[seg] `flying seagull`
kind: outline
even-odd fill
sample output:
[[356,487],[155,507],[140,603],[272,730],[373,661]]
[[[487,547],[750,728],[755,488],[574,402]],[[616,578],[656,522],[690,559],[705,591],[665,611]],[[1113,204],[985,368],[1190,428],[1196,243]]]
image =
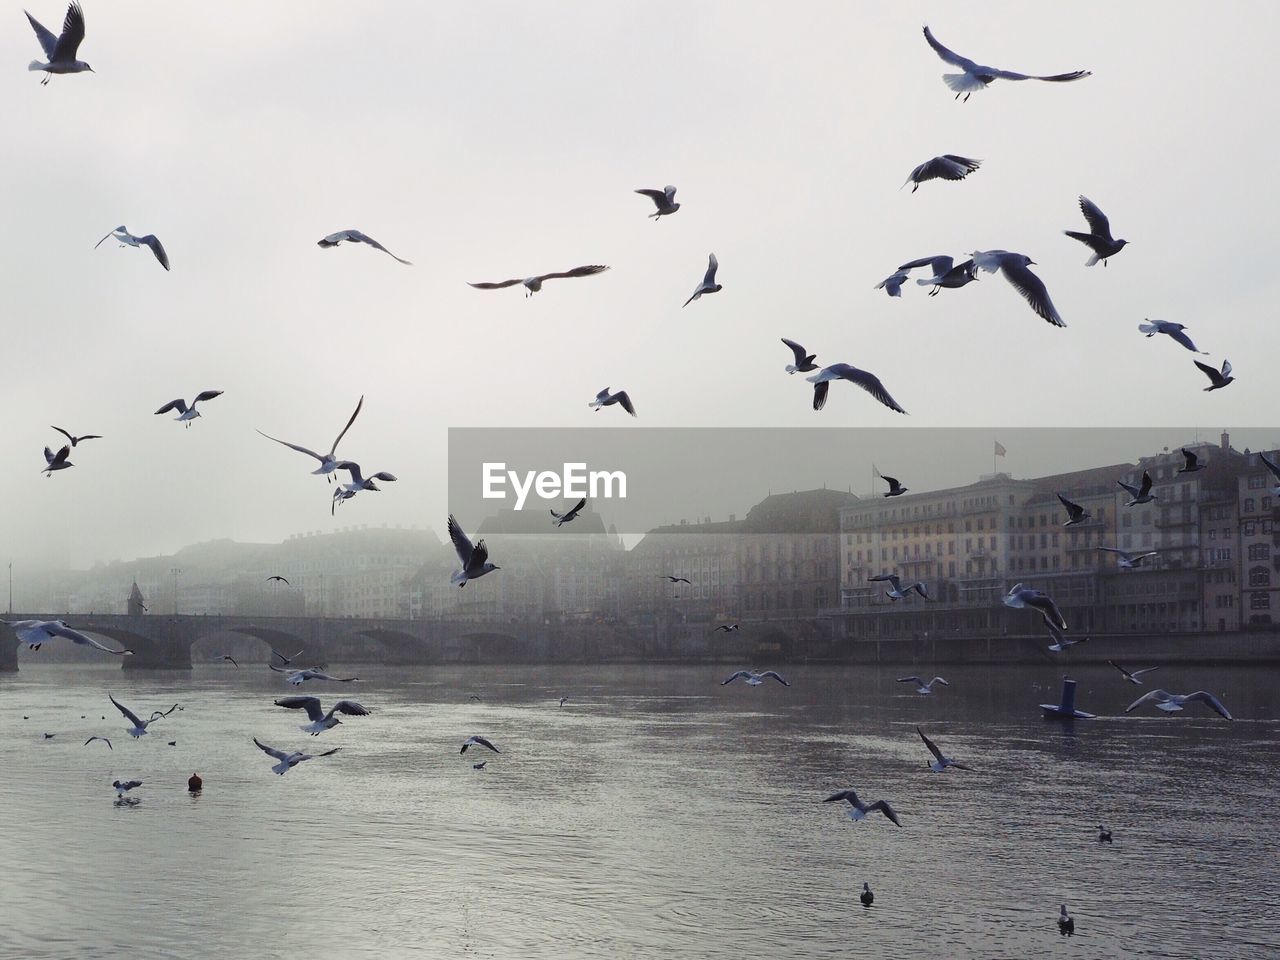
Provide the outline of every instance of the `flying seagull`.
[[70,445],[63,445],[56,453],[46,446],[43,451],[46,462],[46,466],[41,472],[50,477],[53,472],[73,467],[73,463],[68,459],[71,449]]
[[290,769],[300,763],[309,760],[329,756],[337,752],[341,748],[334,748],[319,754],[312,755],[297,751],[289,753],[276,749],[262,743],[256,737],[252,740],[257,747],[280,762],[272,767],[272,771],[279,775],[283,775]]
[[275,705],[284,708],[305,710],[311,722],[300,727],[303,731],[315,736],[341,723],[334,714],[339,713],[350,716],[368,716],[370,711],[355,701],[345,699],[335,702],[327,713],[323,711],[319,698],[311,696],[291,696],[274,700]]
[[900,269],[876,285],[874,289],[884,289],[888,296],[901,298],[901,287],[908,277],[908,273]]
[[604,407],[617,404],[633,417],[637,416],[634,406],[627,392],[622,390],[612,394],[607,386],[597,394],[594,400],[589,402],[588,406],[594,408],[597,413]]
[[481,770],[485,769],[488,761],[484,760],[473,764],[473,769],[477,770]]
[[1168,713],[1183,711],[1183,704],[1191,702],[1202,702],[1227,720],[1234,719],[1223,703],[1211,693],[1201,690],[1184,695],[1170,693],[1162,689],[1154,689],[1143,695],[1126,708],[1125,713],[1129,713],[1145,703],[1152,702],[1160,709]]
[[332,475],[338,468],[338,461],[336,457],[336,448],[350,428],[361,411],[364,397],[362,395],[356,408],[345,426],[337,436],[327,453],[321,454],[307,448],[279,439],[258,431],[263,436],[296,451],[309,456],[318,461],[320,465],[316,470],[312,471],[313,475],[325,475],[332,479]]
[[475,735],[468,738],[461,747],[460,754],[464,754],[470,746],[479,746],[484,747],[496,753],[500,753],[500,750],[491,742],[486,737]]
[[716,274],[718,267],[718,261],[714,253],[709,254],[708,267],[703,279],[690,297],[682,306],[686,306],[690,303],[698,299],[704,294],[709,294],[718,292],[722,289],[722,285],[716,283]]
[[1068,520],[1062,525],[1065,527],[1071,526],[1085,521],[1091,518],[1091,514],[1086,511],[1082,506],[1068,499],[1060,493],[1056,495],[1068,513]]
[[659,575],[659,578],[666,579],[673,584],[682,583],[691,584],[691,579],[669,575]]
[[543,282],[549,279],[572,278],[591,276],[607,271],[610,267],[603,265],[588,265],[577,267],[568,271],[551,273],[523,278],[517,278],[496,282],[489,282],[469,283],[473,288],[482,289],[500,289],[522,283],[526,288],[526,298],[541,290]]
[[875,375],[845,363],[837,363],[823,368],[816,374],[805,379],[814,384],[813,409],[817,412],[825,407],[830,381],[846,380],[860,387],[872,395],[876,400],[893,411],[904,414],[907,412],[895,401]]
[[869,804],[863,803],[854,790],[848,789],[833,794],[826,798],[823,802],[847,801],[850,805],[849,818],[855,821],[860,821],[866,818],[868,813],[878,811],[896,825],[901,826],[896,814],[888,802],[884,800],[878,800]]
[[482,538],[473,545],[454,516],[450,514],[448,518],[447,527],[449,535],[461,564],[461,569],[452,574],[450,581],[462,588],[471,580],[476,579],[501,568],[488,561],[488,548]]
[[933,693],[932,688],[934,684],[941,684],[944,686],[950,686],[949,682],[940,676],[936,676],[926,683],[921,677],[913,675],[911,676],[897,678],[895,682],[906,683],[914,683],[916,686],[916,693],[923,695],[929,695]]
[[70,627],[61,619],[46,621],[37,620],[1,621],[11,627],[17,635],[20,642],[26,644],[30,650],[39,650],[44,643],[55,637],[66,638],[78,645],[91,647],[104,652],[119,656],[133,655],[133,651],[129,649],[115,650],[105,646],[92,638]]
[[881,474],[880,478],[884,480],[889,484],[890,489],[882,495],[887,498],[899,496],[907,492],[909,488],[902,486],[900,482],[895,478]]
[[125,717],[134,725],[125,731],[132,737],[136,739],[148,734],[147,727],[157,719],[154,715],[151,719],[143,720],[126,707],[115,700],[113,696],[109,694],[109,699]]
[[1081,70],[1052,75],[1029,75],[978,64],[952,51],[937,41],[927,25],[923,28],[925,39],[943,61],[962,70],[959,74],[943,74],[943,80],[954,93],[957,100],[963,93],[966,103],[972,92],[984,89],[996,79],[1016,81],[1031,79],[1050,82],[1066,82],[1078,80],[1091,75],[1091,71]]
[[1118,670],[1127,681],[1136,685],[1142,685],[1142,676],[1159,668],[1157,667],[1144,668],[1130,671],[1109,658],[1106,662]]
[[1067,630],[1067,624],[1055,602],[1046,594],[1039,590],[1024,587],[1022,583],[1016,583],[1002,601],[1006,606],[1016,609],[1032,608],[1041,613],[1047,623],[1051,623],[1061,630]]
[[351,481],[344,483],[338,483],[334,489],[331,505],[331,516],[337,504],[352,498],[362,491],[380,491],[376,481],[397,482],[397,477],[389,472],[383,471],[376,472],[367,478],[363,476],[360,465],[352,461],[344,460],[336,463],[336,469],[346,470],[351,475]]
[[1122,481],[1116,483],[1129,493],[1131,498],[1126,504],[1126,506],[1140,505],[1154,501],[1157,497],[1151,493],[1152,479],[1148,471],[1144,471],[1140,486],[1135,486]]
[[273,655],[281,660],[283,665],[289,665],[303,653],[305,652],[305,648],[304,648],[296,653],[291,657],[287,657],[277,651],[273,648],[270,648]]
[[1184,465],[1177,470],[1178,474],[1196,472],[1205,469],[1205,464],[1199,462],[1197,454],[1184,448],[1179,449],[1184,458]]
[[970,770],[971,768],[965,765],[945,756],[932,740],[925,735],[919,726],[916,726],[917,733],[936,760],[928,766],[935,772],[943,772],[949,767],[955,767],[962,770]]
[[[1276,480],[1280,481],[1280,464],[1271,460],[1263,453],[1259,453],[1259,457],[1261,461]],[[1272,493],[1280,495],[1280,482],[1279,482],[1272,487]]]
[[1232,367],[1230,361],[1224,359],[1220,370],[1214,368],[1199,361],[1194,361],[1196,366],[1209,377],[1212,384],[1204,389],[1206,393],[1225,387],[1236,379],[1232,375]]
[[564,513],[558,513],[553,510],[549,511],[554,519],[553,522],[556,527],[560,527],[567,523],[573,521],[586,506],[586,497],[579,499],[577,504]]
[[981,166],[981,161],[954,155],[941,155],[933,158],[915,167],[903,185],[913,183],[912,193],[916,192],[920,184],[932,179],[940,179],[952,181],[962,180]]
[[1123,569],[1133,569],[1139,567],[1144,560],[1158,555],[1158,551],[1151,551],[1139,554],[1135,554],[1121,549],[1099,546],[1097,550],[1112,553],[1117,555],[1118,566]]
[[234,666],[239,667],[238,662],[234,658],[229,655],[223,655],[220,659],[223,661],[231,662]]
[[180,422],[184,422],[188,428],[193,420],[201,416],[200,412],[196,408],[196,404],[203,401],[209,401],[223,394],[222,390],[205,390],[196,395],[189,407],[184,399],[180,398],[170,401],[155,412],[155,416],[176,410],[180,415],[175,419]]
[[791,685],[780,675],[774,671],[767,671],[760,673],[747,670],[739,670],[721,683],[721,685],[727,685],[740,678],[744,680],[749,686],[753,687],[761,685],[765,679],[774,679],[786,687]]
[[285,577],[278,575],[273,575],[266,578],[267,582],[275,581],[283,583],[287,586],[290,585],[289,581]]
[[1045,615],[1043,622],[1054,642],[1047,647],[1054,652],[1063,652],[1073,645],[1087,641],[1089,637],[1075,638],[1069,638],[1065,631],[1061,629]]
[[318,667],[314,667],[301,670],[291,671],[269,664],[271,671],[287,674],[286,679],[292,685],[299,686],[308,680],[320,680],[336,682],[358,682],[360,677],[341,678],[330,675]]
[[663,190],[649,189],[637,189],[633,192],[649,197],[655,205],[656,212],[648,216],[656,221],[664,216],[673,214],[681,207],[680,203],[674,201],[677,187],[668,184]]
[[116,789],[118,798],[123,798],[127,792],[142,785],[142,781],[138,780],[128,780],[124,781],[116,780],[112,782],[111,786]]
[[1182,324],[1159,320],[1153,321],[1148,320],[1138,325],[1138,329],[1149,338],[1159,334],[1165,334],[1191,352],[1207,355],[1207,352],[1198,350],[1194,343],[1184,332],[1187,328]]
[[109,749],[114,750],[110,739],[108,738],[94,735],[86,740],[83,745],[87,745],[92,742],[99,741],[106,743]]
[[925,583],[919,582],[912,583],[904,588],[897,574],[883,574],[867,578],[869,582],[886,582],[890,583],[890,589],[884,594],[892,600],[905,599],[913,590],[924,599],[929,600]]
[[348,229],[331,234],[318,241],[318,246],[325,249],[335,247],[345,241],[356,243],[364,243],[387,254],[400,263],[406,265],[411,265],[411,262],[398,257],[374,239],[355,229]]
[[1025,255],[1001,250],[974,251],[972,257],[977,267],[991,273],[999,271],[1028,303],[1039,317],[1057,327],[1066,327],[1052,302],[1043,281],[1027,268],[1036,263]]
[[83,72],[94,72],[89,64],[76,58],[78,48],[85,36],[85,24],[83,12],[78,1],[69,4],[60,36],[55,35],[26,12],[28,19],[48,60],[45,64],[36,59],[30,62],[28,71],[44,71],[46,76],[40,81],[42,85],[48,84],[51,74],[67,74]]
[[170,262],[167,254],[158,238],[153,235],[135,236],[130,233],[125,226],[121,225],[99,240],[94,249],[98,248],[106,239],[115,237],[121,247],[130,246],[135,247],[146,246],[150,248],[158,262],[163,266],[166,271],[170,270]]
[[809,372],[820,368],[813,362],[817,354],[809,354],[803,346],[796,342],[785,338],[781,338],[782,342],[791,349],[794,355],[794,362],[785,366],[785,371],[792,375],[797,372]]
[[1085,266],[1092,266],[1101,261],[1105,268],[1108,259],[1122,250],[1127,244],[1128,240],[1112,238],[1108,217],[1091,201],[1082,195],[1079,198],[1079,206],[1090,228],[1090,232],[1064,231],[1065,235],[1083,243],[1094,252]]
[[740,623],[733,623],[732,625],[722,624],[717,626],[713,632],[736,632],[740,630]]
[[101,435],[90,435],[76,436],[64,429],[53,425],[51,428],[67,437],[72,448],[75,448],[79,442],[91,439],[102,439]]
[[928,295],[935,296],[942,288],[958,288],[977,280],[975,262],[972,258],[955,265],[953,257],[943,255],[915,259],[900,266],[898,272],[905,275],[915,268],[928,267],[932,272],[928,278],[917,278],[917,285],[934,287]]

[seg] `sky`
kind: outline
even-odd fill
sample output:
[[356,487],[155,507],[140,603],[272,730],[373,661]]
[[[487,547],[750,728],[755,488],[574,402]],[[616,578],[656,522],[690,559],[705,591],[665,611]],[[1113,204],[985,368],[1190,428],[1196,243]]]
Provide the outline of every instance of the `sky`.
[[[964,427],[1157,426],[1214,437],[1220,428],[1271,427],[1275,393],[1266,365],[1280,347],[1271,245],[1280,202],[1267,183],[1275,147],[1271,41],[1280,13],[1273,5],[1070,4],[921,4],[720,2],[423,4],[300,2],[206,5],[84,1],[88,34],[79,54],[97,73],[40,80],[23,67],[41,51],[18,6],[0,36],[0,103],[9,128],[0,146],[8,228],[0,236],[4,419],[0,421],[0,559],[78,564],[150,554],[217,537],[262,541],[356,524],[445,527],[449,427]],[[1044,324],[998,275],[930,299],[916,286],[894,301],[872,287],[909,258],[993,248],[1029,254],[1068,327]],[[329,514],[329,490],[305,460],[253,431],[326,450],[362,394],[366,405],[339,452],[400,479]],[[901,418],[845,383],[816,414],[809,385],[785,374],[784,337],[876,373],[910,415]],[[946,67],[920,36],[926,22],[944,44],[978,61],[1033,73],[1091,69],[1094,76],[1072,84],[998,83],[958,104],[939,79]],[[1093,198],[1131,245],[1107,267],[1084,268],[1089,251],[1060,232],[1084,227],[1075,198]],[[1213,394],[1180,346],[1136,331],[1147,316],[1182,322],[1214,363],[1230,358],[1240,380]],[[914,165],[945,152],[984,160],[968,181],[899,189]],[[605,263],[603,276],[550,282],[534,298],[465,284]],[[60,440],[49,424],[106,436],[74,450],[74,468],[45,479],[41,449]],[[166,274],[147,251],[92,245],[117,224],[162,238],[174,268]],[[151,411],[204,389],[224,389],[189,431]],[[374,236],[413,267],[365,247],[317,248],[319,237],[352,226]],[[636,188],[677,184],[681,211],[656,223]],[[628,389],[641,416],[586,407],[603,386]],[[714,250],[724,290],[682,309]],[[795,456],[796,486],[847,486],[849,477],[820,475]],[[56,31],[66,6],[34,0],[31,13]]]

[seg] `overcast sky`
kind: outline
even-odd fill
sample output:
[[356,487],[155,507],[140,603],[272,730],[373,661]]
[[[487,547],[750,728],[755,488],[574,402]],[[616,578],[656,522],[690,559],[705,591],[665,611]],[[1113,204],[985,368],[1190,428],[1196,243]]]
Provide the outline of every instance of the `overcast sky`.
[[[46,88],[22,68],[41,51],[18,6],[0,35],[6,204],[0,308],[4,353],[0,543],[19,562],[128,558],[219,536],[264,541],[361,522],[443,527],[449,426],[1091,426],[1266,427],[1275,422],[1275,228],[1273,39],[1280,8],[1269,4],[1060,4],[848,3],[360,3],[178,4],[84,1],[88,35],[79,53],[98,73],[54,78]],[[1030,254],[1068,327],[1050,328],[997,276],[932,299],[914,285],[896,301],[871,288],[908,258],[992,248]],[[401,478],[329,515],[328,490],[303,457],[260,438],[254,428],[325,450],[362,393],[366,408],[339,452]],[[779,336],[876,372],[911,416],[901,419],[847,384],[835,384],[825,411],[811,411],[811,387],[781,370],[790,357]],[[957,104],[919,30],[926,21],[944,44],[983,63],[1031,72],[1095,71],[1078,84],[999,83]],[[1082,227],[1077,194],[1093,198],[1132,245],[1106,267],[1084,268],[1089,251],[1060,232]],[[1183,322],[1215,363],[1231,358],[1240,381],[1212,394],[1186,350],[1135,330],[1145,316]],[[589,263],[612,265],[604,276],[550,283],[535,297],[465,286]],[[985,161],[967,181],[898,189],[914,165],[943,152]],[[107,435],[74,451],[75,468],[45,480],[41,447],[59,445],[48,424]],[[119,223],[162,238],[174,266],[167,275],[147,252],[92,244]],[[225,389],[189,431],[151,411],[206,388]],[[369,248],[318,249],[319,237],[353,226],[415,264],[407,268]],[[682,210],[656,224],[635,188],[677,184]],[[630,391],[641,419],[585,406],[604,385]],[[682,309],[715,250],[725,290]],[[66,10],[61,0],[32,0],[31,13],[56,31]],[[798,456],[796,485],[848,485],[848,477],[805,476]]]

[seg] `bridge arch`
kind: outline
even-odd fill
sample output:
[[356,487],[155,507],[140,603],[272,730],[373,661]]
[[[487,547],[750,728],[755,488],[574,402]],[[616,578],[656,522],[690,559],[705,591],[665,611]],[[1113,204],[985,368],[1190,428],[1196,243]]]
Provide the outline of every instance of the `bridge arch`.
[[373,648],[382,655],[378,659],[382,662],[393,664],[404,664],[430,662],[438,658],[432,656],[432,650],[421,635],[398,629],[378,625],[351,631],[341,640],[344,650],[354,647]]

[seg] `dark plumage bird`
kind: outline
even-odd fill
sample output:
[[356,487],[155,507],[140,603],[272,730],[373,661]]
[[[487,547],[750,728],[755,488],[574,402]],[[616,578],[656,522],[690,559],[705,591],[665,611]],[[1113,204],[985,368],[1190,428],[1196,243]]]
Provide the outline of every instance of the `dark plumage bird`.
[[703,295],[715,293],[722,290],[722,286],[716,282],[716,275],[718,268],[718,261],[714,253],[710,253],[708,262],[708,266],[703,279],[690,297],[682,306],[686,306],[690,303],[698,299]]
[[266,578],[267,582],[275,581],[284,583],[285,585],[289,585],[289,581],[285,577],[278,575],[273,575]]
[[464,754],[470,746],[479,746],[484,747],[496,753],[500,753],[500,750],[492,743],[484,737],[478,735],[469,737],[463,744],[459,754]]
[[71,449],[70,445],[63,445],[56,453],[50,448],[46,446],[43,451],[46,462],[46,466],[41,472],[49,476],[54,472],[73,467],[73,463],[68,459]]
[[814,385],[813,410],[820,411],[825,405],[831,380],[846,380],[860,387],[869,393],[879,402],[894,412],[905,414],[906,412],[890,395],[878,377],[871,373],[857,368],[845,363],[837,363],[824,368],[818,373],[806,379]]
[[515,278],[497,282],[479,282],[467,284],[477,289],[501,289],[522,283],[526,288],[526,298],[541,290],[543,284],[546,280],[564,278],[577,278],[595,275],[611,269],[604,265],[587,265],[574,268],[568,271],[551,273],[523,278]]
[[961,74],[943,74],[944,83],[955,93],[955,100],[963,95],[966,102],[972,92],[984,89],[996,79],[1019,81],[1030,79],[1051,82],[1068,82],[1078,80],[1091,75],[1091,71],[1081,70],[1052,75],[1029,75],[978,64],[974,61],[960,55],[942,45],[933,35],[927,25],[923,29],[925,39],[943,61],[961,69]]
[[1110,829],[1100,824],[1098,827],[1099,834],[1097,840],[1101,843],[1113,843],[1112,832]]
[[1197,472],[1205,469],[1205,465],[1199,461],[1197,454],[1184,448],[1179,449],[1184,458],[1184,465],[1177,470],[1178,474],[1185,473]]
[[239,667],[238,662],[234,658],[229,655],[223,655],[220,659],[223,661],[231,662],[234,666]]
[[897,479],[889,476],[881,475],[881,478],[889,484],[890,489],[882,495],[887,498],[899,496],[908,491],[908,488],[904,487]]
[[1077,524],[1083,522],[1092,516],[1080,505],[1068,499],[1060,493],[1056,495],[1068,513],[1068,520],[1062,525],[1065,527]]
[[691,584],[691,581],[687,578],[668,575],[660,575],[660,578],[667,579],[671,584],[682,583]]
[[715,628],[715,632],[737,632],[740,628],[740,623],[734,623],[731,625],[721,624]]
[[781,338],[782,342],[793,351],[794,362],[785,366],[784,370],[790,374],[798,372],[808,372],[819,369],[814,362],[817,354],[809,354],[802,345],[786,338]]
[[52,426],[51,428],[67,437],[72,448],[75,448],[79,442],[91,439],[101,439],[101,435],[91,435],[75,436],[66,430],[56,426]]
[[932,179],[940,179],[954,181],[962,180],[981,166],[981,161],[954,155],[941,155],[933,158],[915,167],[903,185],[913,183],[912,193],[916,192],[920,184]]
[[680,209],[680,203],[674,201],[677,188],[672,185],[667,185],[663,190],[649,189],[637,189],[633,192],[649,197],[655,205],[657,211],[648,216],[656,221],[662,217],[673,214]]
[[847,801],[850,805],[849,818],[858,821],[865,819],[868,813],[878,811],[896,825],[902,827],[895,812],[886,800],[878,800],[869,804],[862,802],[854,790],[848,789],[833,794],[826,798],[823,802]]
[[1212,385],[1203,389],[1208,392],[1224,388],[1236,379],[1232,375],[1232,366],[1228,360],[1224,360],[1220,370],[1214,368],[1199,361],[1194,361],[1195,365],[1208,376]]
[[620,406],[633,417],[637,416],[634,404],[625,389],[612,394],[607,386],[597,394],[595,399],[589,402],[588,406],[594,408],[597,413],[604,407],[616,404]]
[[1198,350],[1195,344],[1184,332],[1187,328],[1182,324],[1159,320],[1153,321],[1148,320],[1138,325],[1138,329],[1149,338],[1159,334],[1165,334],[1184,347],[1194,353],[1207,354],[1207,352]]
[[570,522],[575,519],[586,505],[586,497],[579,500],[571,509],[563,513],[558,513],[553,510],[549,511],[554,519],[553,520],[554,525],[558,527]]
[[331,234],[318,241],[317,245],[325,249],[336,247],[343,242],[364,243],[386,254],[404,265],[411,265],[411,262],[398,257],[374,239],[356,229],[348,229]]
[[1092,250],[1093,254],[1085,265],[1091,266],[1102,260],[1105,268],[1107,259],[1119,252],[1127,245],[1128,240],[1112,238],[1108,217],[1095,204],[1082,194],[1079,198],[1079,206],[1090,228],[1089,233],[1067,230],[1064,234],[1081,242]]
[[1074,933],[1074,920],[1068,913],[1064,903],[1061,907],[1058,923],[1058,927],[1061,935],[1066,936],[1072,936]]
[[1137,685],[1141,685],[1143,680],[1139,679],[1144,675],[1159,668],[1157,667],[1144,668],[1131,671],[1112,660],[1105,661],[1119,671],[1128,682]]
[[870,907],[874,901],[874,894],[871,890],[868,883],[864,881],[863,888],[859,898],[864,907]]

